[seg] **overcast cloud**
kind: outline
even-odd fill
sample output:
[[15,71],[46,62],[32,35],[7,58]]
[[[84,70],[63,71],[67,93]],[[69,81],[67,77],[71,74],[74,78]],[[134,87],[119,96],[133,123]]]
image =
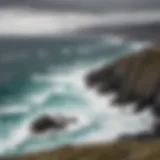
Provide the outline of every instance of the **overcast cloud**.
[[70,10],[87,11],[104,11],[123,10],[133,10],[137,9],[139,10],[143,9],[144,10],[148,10],[159,9],[160,7],[160,0],[0,0],[0,6],[3,7],[24,7],[36,9],[43,9],[58,10],[62,10],[67,11],[65,10],[72,11]]

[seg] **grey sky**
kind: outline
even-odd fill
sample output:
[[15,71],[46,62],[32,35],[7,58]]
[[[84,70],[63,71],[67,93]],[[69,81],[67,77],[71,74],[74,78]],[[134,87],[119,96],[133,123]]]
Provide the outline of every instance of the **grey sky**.
[[105,11],[122,10],[126,10],[145,9],[149,10],[154,9],[159,9],[160,7],[160,0],[0,0],[0,6],[3,7],[10,7],[12,6],[17,7],[17,6],[21,7],[25,7],[37,9],[43,9],[66,10],[64,11],[69,10],[90,11]]

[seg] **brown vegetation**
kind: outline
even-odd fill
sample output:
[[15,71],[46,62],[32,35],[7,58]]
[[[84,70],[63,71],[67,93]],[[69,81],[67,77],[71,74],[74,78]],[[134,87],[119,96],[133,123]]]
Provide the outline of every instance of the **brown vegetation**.
[[67,147],[60,149],[56,151],[51,151],[40,153],[36,153],[31,155],[13,158],[0,159],[1,160],[160,160],[160,140],[155,140],[153,141],[140,141],[142,142],[134,141],[121,141],[111,144],[101,144],[84,146],[76,147]]

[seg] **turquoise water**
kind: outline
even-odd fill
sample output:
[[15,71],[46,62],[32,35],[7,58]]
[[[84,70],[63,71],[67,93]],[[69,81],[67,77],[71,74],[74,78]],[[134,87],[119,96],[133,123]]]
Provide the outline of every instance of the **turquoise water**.
[[[90,142],[97,140],[109,140],[117,138],[117,136],[126,131],[133,133],[141,128],[136,122],[134,116],[131,117],[129,121],[134,122],[131,129],[126,130],[128,123],[124,123],[126,117],[115,112],[110,111],[105,101],[92,92],[87,90],[85,87],[83,79],[84,75],[91,69],[104,63],[108,63],[117,58],[142,48],[145,44],[138,42],[126,42],[119,38],[110,36],[100,37],[84,37],[72,37],[68,38],[64,37],[59,38],[23,39],[0,39],[0,70],[1,74],[0,81],[0,121],[1,125],[0,132],[0,155],[15,155],[51,148],[56,148],[66,144],[76,144]],[[61,114],[68,116],[75,116],[78,120],[77,124],[72,124],[65,130],[61,132],[52,132],[39,136],[31,134],[29,128],[31,122],[43,113],[47,113],[52,115]]]

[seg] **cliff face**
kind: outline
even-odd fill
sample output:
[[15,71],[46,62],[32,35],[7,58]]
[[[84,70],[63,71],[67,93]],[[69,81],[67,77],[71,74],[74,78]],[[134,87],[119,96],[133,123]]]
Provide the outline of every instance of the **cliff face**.
[[129,103],[134,102],[136,102],[138,111],[143,109],[147,107],[149,105],[151,105],[153,110],[155,114],[160,115],[160,93],[159,95],[160,87],[160,47],[152,47],[154,48],[147,49],[129,56],[125,57],[122,58],[109,65],[104,66],[101,68],[91,72],[87,77],[86,80],[89,87],[93,87],[98,86],[98,90],[101,94],[105,94],[112,91],[117,93],[117,97],[114,101],[114,103],[118,103],[119,105],[124,106]]

